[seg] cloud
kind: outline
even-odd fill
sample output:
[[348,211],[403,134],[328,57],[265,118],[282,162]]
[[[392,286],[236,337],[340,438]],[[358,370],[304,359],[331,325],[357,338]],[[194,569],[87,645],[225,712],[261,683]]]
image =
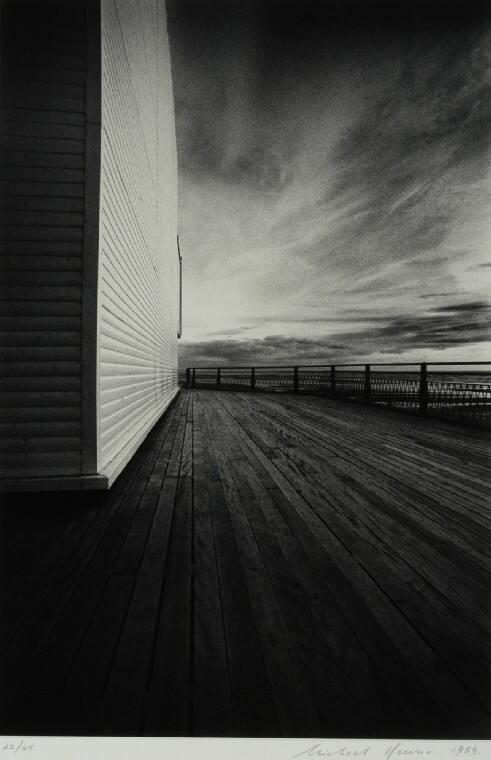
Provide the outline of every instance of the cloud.
[[473,301],[469,302],[452,304],[436,307],[432,311],[436,313],[441,312],[451,312],[455,313],[464,312],[471,312],[476,315],[485,314],[491,309],[491,307],[486,301]]
[[417,296],[421,299],[431,299],[445,297],[458,295],[460,291],[450,291],[452,292],[434,293],[429,293]]
[[430,350],[439,352],[449,349],[470,346],[475,347],[491,340],[491,329],[489,321],[490,304],[477,301],[436,308],[415,316],[403,315],[378,321],[357,330],[331,331],[326,335],[316,338],[297,338],[286,335],[271,335],[260,338],[230,340],[184,341],[180,358],[182,366],[239,364],[252,365],[257,364],[320,363],[356,361],[391,354],[397,359],[407,353],[410,358],[416,352],[420,361],[423,352]]
[[[274,351],[261,341],[274,334],[295,341],[305,338],[325,350],[322,334],[338,323],[345,326],[343,335],[366,314],[367,323],[374,328],[390,322],[401,334],[379,334],[375,337],[403,350],[454,345],[444,326],[430,321],[432,307],[439,309],[444,296],[476,303],[483,300],[489,247],[490,162],[485,110],[489,92],[489,24],[472,22],[471,3],[443,11],[430,3],[405,6],[404,22],[390,5],[308,3],[308,14],[300,2],[276,3],[205,3],[170,0],[170,13],[180,174],[180,238],[184,261],[184,326],[190,342],[182,347],[188,357],[192,345],[200,352],[203,338],[249,336],[243,351]],[[353,344],[365,356],[373,347],[371,327],[353,336]],[[404,336],[413,321],[419,345]],[[430,311],[421,314],[421,298]]]

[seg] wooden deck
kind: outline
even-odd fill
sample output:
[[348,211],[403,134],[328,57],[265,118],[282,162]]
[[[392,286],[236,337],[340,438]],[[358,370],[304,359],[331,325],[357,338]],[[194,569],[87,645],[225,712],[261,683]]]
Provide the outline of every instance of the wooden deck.
[[184,390],[107,495],[82,494],[24,495],[2,501],[3,583],[1,731],[8,734],[377,737],[485,737],[490,735],[489,606],[490,512],[489,433],[320,398]]

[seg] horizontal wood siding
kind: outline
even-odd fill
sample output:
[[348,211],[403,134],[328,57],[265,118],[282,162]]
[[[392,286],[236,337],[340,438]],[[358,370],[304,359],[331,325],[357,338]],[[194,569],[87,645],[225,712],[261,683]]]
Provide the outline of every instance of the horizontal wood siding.
[[0,472],[2,478],[18,478],[77,475],[81,472],[81,343],[82,263],[84,232],[85,111],[86,69],[85,38],[85,0],[5,0],[2,5],[3,39],[2,43],[3,73],[1,139],[0,212],[2,219],[0,242],[0,315],[2,378],[0,386]]
[[102,0],[102,109],[101,198],[99,271],[99,344],[98,348],[99,404],[99,471],[111,478],[117,474],[170,402],[177,390],[178,279],[176,187],[176,155],[172,87],[164,0]]

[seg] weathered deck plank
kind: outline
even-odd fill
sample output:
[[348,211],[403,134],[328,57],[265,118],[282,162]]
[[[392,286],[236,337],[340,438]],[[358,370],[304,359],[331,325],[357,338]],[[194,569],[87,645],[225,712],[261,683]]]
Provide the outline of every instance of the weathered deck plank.
[[491,480],[489,474],[489,432],[318,398],[208,391],[182,392],[108,495],[54,496],[44,521],[38,517],[43,507],[32,493],[2,503],[5,590],[1,657],[3,692],[0,728],[4,733],[154,735],[489,737],[490,733],[490,592]]

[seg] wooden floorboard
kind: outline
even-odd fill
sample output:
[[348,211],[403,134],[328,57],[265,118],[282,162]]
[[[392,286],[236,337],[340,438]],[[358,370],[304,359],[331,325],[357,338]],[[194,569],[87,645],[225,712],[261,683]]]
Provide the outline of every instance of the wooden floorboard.
[[3,603],[0,646],[2,689],[0,729],[5,734],[365,737],[489,737],[491,733],[490,609],[491,519],[490,436],[487,431],[316,397],[193,390],[180,393],[108,494],[28,494],[4,497],[1,504]]

